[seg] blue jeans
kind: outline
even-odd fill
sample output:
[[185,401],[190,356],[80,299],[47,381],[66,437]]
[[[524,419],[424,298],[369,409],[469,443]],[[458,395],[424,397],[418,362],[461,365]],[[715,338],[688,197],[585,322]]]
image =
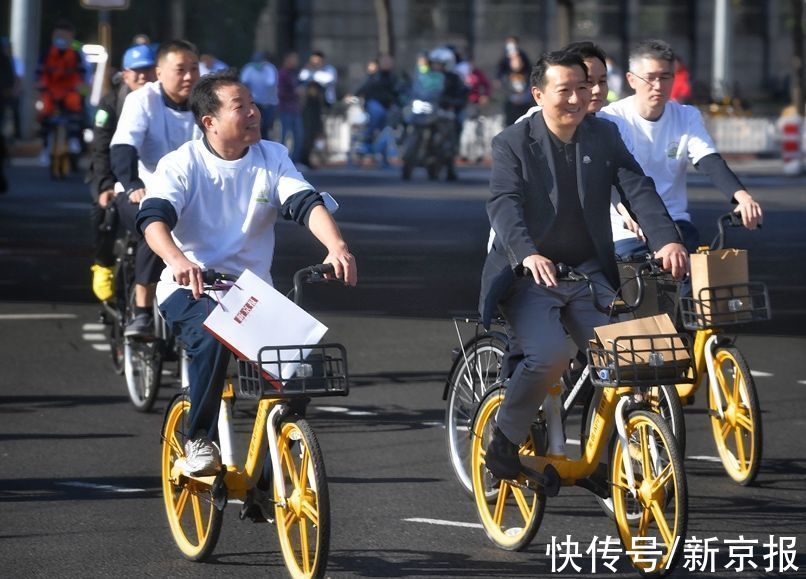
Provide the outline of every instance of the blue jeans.
[[285,145],[288,135],[291,135],[293,139],[293,149],[290,153],[292,161],[297,162],[301,154],[303,138],[303,127],[301,113],[281,112],[278,114],[281,125],[281,137],[280,142]]
[[386,125],[387,121],[387,110],[378,100],[367,100],[365,104],[365,110],[368,115],[368,120],[364,135],[364,141],[369,148],[374,141],[375,135],[381,132]]
[[[614,243],[616,256],[624,260],[634,255],[648,253],[649,249],[645,242],[636,237],[619,240]],[[686,250],[690,253],[695,253],[699,245],[699,234],[697,229],[691,222],[683,220],[677,220],[675,223]]]
[[183,344],[190,359],[189,370],[189,391],[191,404],[187,437],[192,439],[200,429],[206,430],[211,438],[215,438],[220,403],[230,355],[230,351],[209,332],[203,328],[202,323],[217,304],[211,297],[204,295],[196,301],[189,290],[180,289],[171,294],[160,306],[160,311],[175,337]]

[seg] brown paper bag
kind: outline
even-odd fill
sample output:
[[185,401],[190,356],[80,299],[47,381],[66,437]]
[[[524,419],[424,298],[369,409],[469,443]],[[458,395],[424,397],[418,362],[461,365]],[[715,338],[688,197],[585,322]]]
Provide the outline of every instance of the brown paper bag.
[[747,284],[749,280],[747,251],[739,249],[723,249],[691,254],[691,266],[692,298],[697,301],[697,314],[702,315],[704,324],[716,323],[719,319],[719,314],[734,314],[741,311],[750,309],[751,305],[750,300],[745,300],[741,303],[731,303],[731,291],[726,289],[718,290],[709,288],[728,285]]

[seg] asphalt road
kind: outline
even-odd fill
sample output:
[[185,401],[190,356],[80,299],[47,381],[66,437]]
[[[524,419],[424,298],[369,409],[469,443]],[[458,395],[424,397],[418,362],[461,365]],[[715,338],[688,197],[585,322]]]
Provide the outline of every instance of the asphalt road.
[[[473,504],[459,490],[446,459],[441,394],[456,338],[450,317],[474,310],[487,232],[483,203],[487,195],[485,170],[465,169],[456,184],[431,184],[421,175],[404,185],[395,173],[343,169],[312,172],[309,177],[320,189],[331,191],[343,205],[337,217],[359,263],[360,286],[352,290],[327,288],[308,294],[310,308],[331,328],[326,338],[346,344],[354,386],[348,399],[319,400],[309,414],[324,449],[331,491],[333,530],[328,577],[476,577],[591,576],[591,559],[585,555],[576,562],[582,569],[553,573],[545,545],[570,535],[583,553],[594,537],[616,536],[616,529],[589,494],[569,488],[550,501],[539,534],[526,552],[510,553],[495,549],[478,526]],[[16,165],[10,169],[11,192],[0,199],[0,570],[5,577],[157,577],[283,576],[284,570],[273,526],[239,522],[235,504],[228,507],[219,545],[208,564],[186,562],[173,544],[163,512],[159,474],[159,431],[166,403],[177,390],[173,377],[167,374],[154,413],[137,414],[127,400],[122,379],[113,373],[89,290],[90,239],[87,222],[88,196],[79,178],[51,183],[40,168]],[[806,457],[804,451],[806,384],[806,290],[804,265],[806,200],[802,181],[750,175],[745,180],[762,202],[767,215],[763,231],[735,235],[736,245],[750,249],[752,277],[770,285],[775,320],[745,329],[737,340],[753,368],[764,415],[764,461],[755,487],[741,488],[729,481],[716,457],[702,399],[687,411],[687,470],[690,498],[689,537],[718,538],[717,574],[677,571],[675,576],[736,576],[729,541],[757,540],[753,559],[758,569],[747,568],[737,576],[757,577],[766,566],[764,542],[795,537],[795,566],[781,576],[806,576]],[[283,223],[279,228],[275,279],[282,288],[293,270],[323,256],[304,229]],[[691,193],[693,214],[706,239],[713,235],[713,219],[728,207],[719,194],[696,181]],[[243,404],[237,415],[238,432],[248,437],[249,408]]]

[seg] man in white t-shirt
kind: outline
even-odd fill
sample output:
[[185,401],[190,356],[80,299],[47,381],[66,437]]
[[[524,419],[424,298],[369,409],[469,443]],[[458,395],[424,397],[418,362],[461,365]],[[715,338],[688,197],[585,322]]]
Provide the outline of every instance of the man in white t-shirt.
[[195,123],[187,102],[191,90],[199,78],[198,52],[193,44],[183,40],[175,40],[161,44],[156,56],[157,82],[149,83],[126,98],[116,129],[110,144],[110,158],[113,172],[126,193],[115,198],[121,222],[138,240],[135,262],[135,318],[125,329],[125,335],[131,337],[148,335],[154,330],[152,313],[154,289],[163,265],[136,231],[135,218],[139,205],[150,187],[153,174],[160,159],[189,140],[200,137],[201,133]]
[[249,91],[231,71],[203,76],[191,93],[190,104],[196,121],[204,133],[203,139],[190,141],[160,161],[136,220],[149,245],[167,263],[157,290],[157,298],[161,313],[188,351],[191,407],[189,416],[186,469],[197,474],[217,472],[221,458],[212,442],[229,354],[227,349],[202,327],[202,322],[217,304],[203,292],[202,272],[205,268],[237,275],[247,268],[270,284],[274,244],[274,224],[279,216],[306,225],[328,251],[323,261],[334,266],[336,276],[353,286],[357,280],[356,263],[321,197],[294,167],[284,146],[260,139],[260,114]]
[[[695,251],[699,244],[699,235],[691,220],[687,205],[686,172],[689,160],[699,170],[707,174],[715,186],[737,205],[736,211],[740,213],[745,227],[753,230],[762,222],[763,216],[760,206],[747,191],[719,154],[705,128],[701,114],[696,108],[669,101],[674,77],[674,52],[666,42],[659,40],[648,40],[639,44],[630,54],[630,70],[625,77],[636,95],[614,102],[600,111],[599,116],[615,121],[624,140],[646,174],[653,178],[658,192],[681,233],[685,246],[689,252]],[[611,209],[611,217],[616,253],[623,258],[646,250],[642,232],[630,214],[629,208],[619,203],[618,211]]]

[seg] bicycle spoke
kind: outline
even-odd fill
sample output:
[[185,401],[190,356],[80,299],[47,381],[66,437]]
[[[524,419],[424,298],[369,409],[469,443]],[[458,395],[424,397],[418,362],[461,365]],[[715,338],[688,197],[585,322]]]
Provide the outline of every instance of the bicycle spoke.
[[[641,511],[641,517],[639,523],[638,532],[637,536],[641,536],[642,537],[647,535],[651,514],[648,508]],[[627,493],[625,493],[625,501],[627,497]]]
[[652,462],[649,444],[648,426],[639,426],[639,432],[641,452],[642,469],[644,473],[644,478],[651,478],[652,474]]
[[736,459],[740,467],[743,471],[747,462],[743,436],[741,431],[739,428],[735,428],[734,430],[736,446]]
[[732,427],[726,419],[722,424],[721,431],[720,435],[721,434],[722,439],[726,442],[729,434],[732,429]]
[[191,497],[194,517],[196,528],[198,541],[201,542],[204,536],[204,524],[201,518],[201,505],[198,496],[194,493]]
[[176,432],[172,432],[168,440],[168,444],[177,456],[183,456],[184,452],[181,445],[177,439]]
[[658,529],[667,547],[671,548],[674,543],[674,537],[673,537],[660,504],[656,501],[652,501],[650,507],[655,520],[658,526]]
[[728,391],[725,382],[724,368],[721,367],[716,371],[717,383],[722,395],[722,400],[723,408],[728,405],[732,397]]
[[524,521],[524,526],[528,524],[530,517],[530,508],[524,495],[521,489],[513,487],[511,489],[513,496],[520,511],[522,517]]
[[283,451],[283,455],[281,460],[286,464],[286,469],[291,480],[294,486],[299,486],[299,477],[291,453],[291,449],[287,445]]
[[737,403],[740,399],[740,388],[742,381],[742,374],[735,365],[733,368],[733,400]]
[[319,515],[317,507],[311,502],[306,500],[302,504],[302,511],[307,519],[310,520],[313,525],[318,526],[319,524]]
[[183,487],[177,500],[175,504],[175,511],[177,518],[181,518],[185,508],[189,494],[189,490],[185,487]]
[[666,466],[656,478],[653,482],[652,489],[652,493],[657,492],[661,486],[665,486],[668,481],[672,478],[673,474],[672,464],[670,463],[666,465]]
[[295,514],[291,509],[287,508],[282,522],[284,529],[285,533],[288,534],[290,533],[290,529],[293,524],[297,518]]
[[306,575],[310,573],[310,563],[308,537],[307,525],[304,519],[300,519],[299,523],[300,549],[300,556],[302,563],[303,571]]
[[507,491],[510,489],[510,486],[502,481],[501,483],[493,517],[493,521],[498,527],[502,527],[502,521],[505,507]]
[[754,430],[754,426],[752,421],[750,417],[742,411],[743,412],[737,412],[736,418],[737,426],[740,426],[746,430],[750,434],[752,434]]
[[307,487],[308,481],[307,479],[308,473],[310,454],[306,446],[302,446],[302,456],[300,461],[300,465],[298,477],[298,487],[300,492],[304,492]]

